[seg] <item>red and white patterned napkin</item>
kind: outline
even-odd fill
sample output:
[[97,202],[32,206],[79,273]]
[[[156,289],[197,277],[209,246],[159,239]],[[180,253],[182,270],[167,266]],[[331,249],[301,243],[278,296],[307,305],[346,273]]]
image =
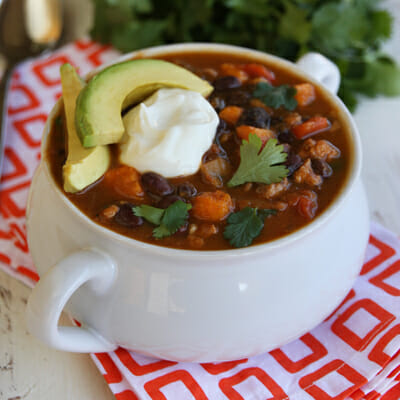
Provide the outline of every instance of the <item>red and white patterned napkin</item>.
[[[111,353],[93,354],[93,359],[118,400],[150,399],[155,400],[263,400],[268,399],[321,400],[336,399],[371,400],[375,399],[390,400],[400,399],[400,239],[373,223],[364,267],[354,287],[336,311],[312,331],[281,348],[256,357],[229,362],[199,364],[181,363],[152,359],[121,349]],[[81,74],[115,58],[119,54],[109,47],[85,40],[68,45],[50,56],[26,62],[18,67],[13,77],[9,94],[5,157],[0,187],[0,268],[31,286],[39,279],[29,254],[26,238],[25,211],[27,196],[32,176],[40,158],[40,140],[46,117],[61,93],[59,70],[61,64],[68,62],[78,67]]]

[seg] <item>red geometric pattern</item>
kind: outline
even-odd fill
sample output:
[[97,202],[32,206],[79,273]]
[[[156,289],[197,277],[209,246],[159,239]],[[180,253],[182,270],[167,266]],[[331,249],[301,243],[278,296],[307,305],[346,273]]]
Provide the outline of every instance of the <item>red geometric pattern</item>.
[[292,361],[281,349],[277,349],[270,352],[270,355],[287,371],[291,373],[296,373],[313,363],[324,357],[328,352],[324,345],[309,333],[298,339],[301,341],[311,350],[311,354],[308,355],[301,359],[296,361]]
[[395,250],[385,243],[374,236],[370,234],[370,244],[378,249],[379,253],[369,261],[365,263],[362,269],[360,274],[362,275],[366,274],[379,265],[380,265],[391,257],[396,253]]
[[[12,85],[12,89],[15,93],[19,93],[21,98],[21,94],[24,100],[21,104],[15,105],[10,105],[8,108],[8,114],[11,115],[26,111],[31,110],[39,106],[40,102],[31,89],[27,86],[21,83]],[[21,102],[20,98],[18,102]]]
[[161,391],[161,387],[162,388],[170,384],[178,381],[184,385],[185,387],[192,395],[193,400],[208,400],[208,398],[198,383],[193,377],[190,373],[184,370],[177,370],[161,376],[157,378],[146,383],[144,386],[145,389],[149,395],[153,400],[168,400]]
[[385,349],[397,336],[400,341],[400,324],[394,326],[384,335],[380,339],[373,348],[368,356],[368,358],[383,367],[391,360],[391,356],[385,353]]
[[60,54],[60,55],[49,58],[34,64],[32,67],[33,72],[41,82],[44,86],[51,86],[60,85],[61,82],[59,74],[55,71],[59,71],[60,66],[66,63],[72,63],[69,58],[64,55]]
[[[240,360],[198,364],[179,363],[148,358],[123,349],[110,353],[94,354],[93,359],[118,400],[254,400],[279,399],[283,400],[338,399],[350,398],[354,400],[395,400],[400,398],[400,270],[400,241],[377,225],[373,225],[365,264],[355,286],[337,308],[315,329],[281,348],[259,356]],[[39,278],[29,254],[26,237],[25,218],[28,190],[35,169],[39,163],[41,134],[47,116],[56,100],[61,94],[59,67],[64,62],[73,63],[82,75],[104,62],[109,62],[118,54],[110,48],[85,38],[58,51],[53,55],[19,65],[14,73],[8,98],[8,117],[3,174],[0,180],[0,268],[32,286]]]
[[12,170],[11,172],[3,173],[1,180],[2,182],[22,176],[23,176],[27,173],[28,169],[27,168],[21,159],[13,149],[7,146],[4,150],[4,157],[8,159],[9,162],[12,166]]
[[385,291],[387,293],[393,296],[400,296],[400,279],[398,279],[399,283],[397,288],[385,282],[385,280],[394,275],[400,273],[400,260],[398,260],[391,265],[382,272],[369,280],[369,282]]
[[[337,359],[330,362],[314,372],[300,379],[299,382],[300,387],[315,399],[328,400],[332,399],[339,400],[346,399],[350,394],[354,392],[367,382],[367,379],[351,367],[341,360]],[[333,396],[328,393],[316,383],[333,372],[340,375],[353,384],[353,385]]]
[[[380,332],[395,319],[395,316],[370,299],[362,299],[352,305],[336,319],[331,328],[334,333],[355,350],[359,351],[366,347],[376,336]],[[360,337],[344,324],[352,316],[361,309],[365,310],[379,320],[379,323],[373,326],[364,337]]]
[[16,185],[0,191],[0,214],[5,218],[13,217],[20,218],[25,216],[26,200],[28,191],[30,184],[30,179],[29,181],[23,182]]
[[227,378],[221,379],[219,385],[223,393],[231,400],[245,400],[244,398],[234,387],[247,379],[251,377],[255,377],[258,381],[268,389],[273,397],[268,397],[275,400],[287,398],[287,395],[279,385],[263,370],[259,368],[255,367],[256,368],[248,368],[241,371],[231,377]]
[[22,119],[14,121],[14,126],[17,131],[21,136],[25,142],[29,147],[39,147],[41,143],[41,134],[37,135],[37,138],[31,136],[38,132],[42,132],[47,118],[47,114],[41,113],[39,114]]
[[104,378],[108,384],[117,383],[121,382],[123,378],[121,372],[120,372],[115,364],[107,353],[96,353],[95,356],[99,361],[103,367],[105,372],[103,375]]
[[178,363],[170,361],[165,360],[161,360],[147,364],[143,365],[138,364],[127,350],[120,348],[115,351],[115,353],[120,360],[128,369],[133,375],[140,376],[148,374],[152,372],[160,370],[169,367]]
[[226,362],[214,363],[206,363],[200,364],[209,374],[216,375],[229,371],[239,365],[248,361],[247,359],[241,359],[243,360],[230,361]]

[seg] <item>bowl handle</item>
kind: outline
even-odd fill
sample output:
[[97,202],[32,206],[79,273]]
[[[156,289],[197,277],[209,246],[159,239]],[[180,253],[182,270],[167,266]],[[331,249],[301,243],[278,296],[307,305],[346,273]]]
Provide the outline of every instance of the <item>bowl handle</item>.
[[340,72],[338,68],[334,63],[324,56],[319,53],[311,52],[302,56],[296,63],[298,67],[322,84],[327,89],[334,94],[337,94],[340,84]]
[[116,268],[110,257],[94,249],[76,251],[65,258],[48,270],[42,277],[31,293],[27,306],[26,315],[28,330],[41,341],[50,346],[60,350],[75,352],[108,352],[116,349],[117,345],[108,342],[92,329],[86,326],[76,327],[58,326],[58,320],[65,305],[77,289],[85,283],[96,295],[102,295],[110,288],[116,275]]

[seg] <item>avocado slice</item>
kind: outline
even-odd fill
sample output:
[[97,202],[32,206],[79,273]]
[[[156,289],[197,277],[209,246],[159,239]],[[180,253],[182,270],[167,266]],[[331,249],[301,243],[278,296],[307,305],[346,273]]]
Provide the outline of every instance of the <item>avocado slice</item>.
[[214,89],[209,83],[187,70],[174,64],[165,61],[152,59],[138,59],[124,62],[110,66],[93,77],[79,95],[76,107],[76,117],[75,121],[78,134],[84,147],[88,147],[119,142],[124,132],[124,127],[121,115],[121,111],[130,106],[143,100],[157,90],[163,87],[175,87],[195,91],[207,97]]
[[66,192],[73,193],[80,191],[101,177],[108,168],[110,164],[110,149],[106,146],[97,146],[90,148],[83,147],[75,129],[75,110],[76,100],[80,92],[85,85],[72,65],[68,64],[63,64],[60,69],[64,107],[66,119],[67,131],[67,160],[63,167],[64,189]]

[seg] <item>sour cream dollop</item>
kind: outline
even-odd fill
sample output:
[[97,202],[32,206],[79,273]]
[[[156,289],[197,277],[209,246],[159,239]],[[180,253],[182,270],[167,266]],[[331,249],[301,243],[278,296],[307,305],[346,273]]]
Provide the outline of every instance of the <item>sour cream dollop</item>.
[[133,167],[142,173],[149,171],[155,172],[168,178],[196,173],[200,166],[202,157],[212,144],[219,121],[218,115],[206,99],[199,93],[187,90],[169,88],[171,89],[161,89],[127,113],[123,118],[125,133],[120,146],[120,162]]

